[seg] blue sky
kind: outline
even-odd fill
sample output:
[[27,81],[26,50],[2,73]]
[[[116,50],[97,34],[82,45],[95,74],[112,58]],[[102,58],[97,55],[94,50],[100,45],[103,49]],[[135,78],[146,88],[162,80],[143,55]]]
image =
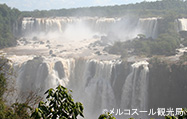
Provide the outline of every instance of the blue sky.
[[[38,9],[39,10],[59,9],[64,8],[74,8],[81,7],[98,6],[115,5],[127,4],[132,3],[141,2],[145,0],[142,0],[0,0],[0,4],[5,3],[9,6],[13,8],[17,8],[22,11],[29,11]],[[156,1],[154,0],[146,0],[147,1]]]

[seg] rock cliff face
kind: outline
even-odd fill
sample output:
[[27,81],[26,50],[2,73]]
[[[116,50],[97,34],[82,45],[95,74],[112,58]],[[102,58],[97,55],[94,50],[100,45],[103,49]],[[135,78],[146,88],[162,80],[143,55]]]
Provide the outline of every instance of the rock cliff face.
[[185,108],[187,103],[186,101],[187,99],[187,94],[186,96],[187,90],[187,65],[183,64],[175,63],[169,64],[165,62],[151,62],[149,68],[150,69],[149,76],[149,83],[149,104],[148,102],[149,108],[154,108],[155,110],[159,107],[160,108],[166,108],[166,109],[171,107],[172,108],[176,111],[176,108]]

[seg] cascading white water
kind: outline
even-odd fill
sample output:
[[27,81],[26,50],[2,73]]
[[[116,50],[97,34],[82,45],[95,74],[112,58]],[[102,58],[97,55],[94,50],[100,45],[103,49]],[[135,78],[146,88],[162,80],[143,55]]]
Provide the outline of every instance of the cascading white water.
[[[148,67],[148,63],[145,61],[132,64],[125,64],[124,62],[116,60],[117,61],[106,61],[79,59],[73,59],[51,58],[37,57],[30,60],[18,63],[15,63],[14,68],[17,73],[17,80],[16,84],[18,88],[18,97],[24,97],[20,95],[26,94],[30,91],[36,92],[37,94],[42,96],[45,91],[50,88],[54,88],[60,84],[68,88],[73,90],[73,97],[75,101],[79,101],[83,103],[84,107],[84,114],[86,119],[96,119],[101,114],[103,109],[108,109],[109,111],[114,108],[116,113],[116,109],[130,109],[135,108],[141,110],[147,110],[147,90],[148,80],[147,74],[149,71]],[[121,116],[113,114],[115,116],[119,119],[123,119],[128,116]],[[24,101],[21,98],[20,101]],[[145,117],[144,115],[140,117]]]
[[101,32],[104,32],[111,24],[116,22],[117,20],[113,18],[102,18],[92,17],[94,18],[88,17],[79,18],[71,17],[64,17],[46,18],[34,18],[28,17],[24,18],[23,17],[22,24],[22,31],[23,35],[27,35],[34,32],[35,33],[43,33],[56,32],[60,32],[60,33],[64,32],[68,25],[72,25],[72,24],[76,26],[76,24],[84,23],[85,25],[89,25],[87,26],[91,28],[90,29]]
[[[126,79],[125,83],[124,83],[122,96],[121,103],[121,108],[133,109],[137,109],[141,111],[147,111],[148,107],[147,105],[148,91],[148,77],[147,77],[149,70],[148,66],[148,62],[144,61],[136,63],[135,62],[132,66],[132,70],[131,72]],[[133,116],[135,119],[135,117],[142,118],[146,118],[148,115],[141,113],[138,115]],[[129,118],[133,117],[131,116],[127,117]]]
[[138,27],[140,30],[142,34],[144,34],[148,39],[148,37],[157,38],[158,32],[158,18],[141,18],[140,20],[139,18]]
[[76,21],[73,20],[78,20],[78,19],[62,18],[35,18],[27,17],[29,18],[25,17],[27,18],[23,18],[22,23],[22,32],[25,36],[26,35],[33,33],[33,32],[38,33],[42,32],[43,33],[53,32],[57,31],[60,32],[64,31],[65,27],[68,23],[72,23]]
[[187,31],[187,19],[185,18],[181,18],[183,19],[177,19],[176,22],[177,26],[177,30],[178,32],[181,31]]
[[158,33],[158,29],[157,25],[158,23],[157,18],[142,18],[138,20],[139,19],[125,18],[111,18],[85,17],[80,18],[72,17],[65,17],[45,18],[37,18],[25,17],[27,18],[23,18],[22,23],[22,30],[21,28],[22,35],[29,35],[33,33],[38,33],[36,34],[43,33],[56,32],[63,33],[69,25],[74,25],[75,28],[77,23],[78,24],[83,24],[83,25],[88,27],[91,31],[96,32],[108,34],[112,33],[118,36],[122,40],[125,38],[133,38],[137,36],[137,34],[143,34],[147,37],[157,38]]

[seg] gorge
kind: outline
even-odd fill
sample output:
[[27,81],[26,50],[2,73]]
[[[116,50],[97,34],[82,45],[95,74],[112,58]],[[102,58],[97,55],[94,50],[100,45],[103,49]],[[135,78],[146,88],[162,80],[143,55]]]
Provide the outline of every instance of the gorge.
[[[128,18],[109,18],[87,17],[78,18],[74,17],[48,18],[30,18],[23,18],[22,23],[20,28],[17,28],[21,34],[22,38],[18,41],[18,46],[11,48],[7,48],[3,50],[6,55],[12,62],[13,67],[17,76],[15,82],[17,98],[20,101],[24,101],[21,95],[27,95],[30,91],[34,92],[38,95],[43,96],[43,94],[47,89],[56,87],[60,84],[68,88],[73,90],[73,96],[76,101],[82,102],[85,108],[84,114],[86,119],[96,119],[105,109],[109,111],[114,110],[115,113],[113,115],[119,119],[134,117],[135,118],[145,118],[155,117],[153,115],[148,116],[148,112],[152,109],[157,110],[157,108],[183,108],[187,97],[185,94],[187,89],[187,81],[186,79],[187,65],[169,64],[162,62],[152,62],[151,58],[131,57],[125,60],[120,58],[118,55],[109,54],[103,50],[105,45],[109,45],[116,41],[120,40],[125,41],[135,37],[139,34],[143,34],[147,37],[157,38],[159,34],[159,21],[163,18],[140,18],[136,19]],[[139,111],[149,111],[146,113],[141,113],[138,115],[132,115],[132,111],[129,115],[122,115],[116,114],[118,109],[125,110],[137,109]],[[94,44],[106,35],[115,35],[114,39],[108,41],[102,45]],[[179,31],[186,30],[187,19],[178,19]]]

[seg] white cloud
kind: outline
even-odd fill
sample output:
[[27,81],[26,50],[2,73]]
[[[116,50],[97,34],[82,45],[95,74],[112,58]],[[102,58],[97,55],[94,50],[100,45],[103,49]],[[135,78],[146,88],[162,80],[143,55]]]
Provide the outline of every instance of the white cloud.
[[159,1],[157,0],[144,0],[147,1]]

